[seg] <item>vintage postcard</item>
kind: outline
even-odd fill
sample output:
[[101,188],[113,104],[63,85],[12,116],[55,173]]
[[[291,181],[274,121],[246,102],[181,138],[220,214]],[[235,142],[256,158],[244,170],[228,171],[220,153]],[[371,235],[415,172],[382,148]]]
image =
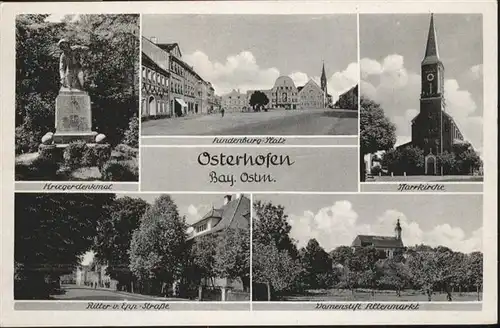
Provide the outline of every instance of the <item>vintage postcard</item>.
[[1,326],[102,326],[217,325],[489,324],[497,322],[497,133],[498,107],[497,6],[495,2],[377,2],[284,0],[276,1],[67,2],[7,3],[1,4],[1,182]]

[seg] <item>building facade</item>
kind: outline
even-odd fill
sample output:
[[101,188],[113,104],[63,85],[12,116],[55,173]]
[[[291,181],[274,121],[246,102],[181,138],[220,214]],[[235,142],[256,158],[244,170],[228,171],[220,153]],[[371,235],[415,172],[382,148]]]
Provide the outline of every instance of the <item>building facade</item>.
[[388,236],[366,235],[358,235],[353,241],[351,246],[355,251],[360,248],[365,247],[373,247],[377,250],[384,254],[387,258],[391,258],[398,252],[403,253],[404,249],[404,245],[402,239],[402,229],[398,218],[394,231],[394,237]]
[[93,288],[102,288],[114,290],[117,290],[118,285],[118,281],[113,279],[108,275],[106,274],[106,270],[107,266],[99,264],[92,264],[88,265],[80,265],[74,270],[72,274],[65,275],[60,277],[61,284],[73,284],[79,286],[85,286]]
[[[214,105],[214,101],[215,91],[210,83],[204,80],[199,74],[195,72],[194,68],[183,61],[180,46],[176,43],[170,43],[166,44],[160,43],[153,36],[150,40],[144,37],[142,39],[143,50],[142,109],[141,113],[143,117],[155,117],[159,116],[178,117],[197,114],[205,114],[209,113]],[[155,76],[159,76],[160,82],[156,82]],[[152,72],[152,79],[149,79],[149,72]]]
[[[204,215],[201,219],[189,226],[187,231],[188,237],[187,239],[196,241],[197,238],[211,234],[220,233],[228,229],[237,229],[250,230],[250,212],[251,206],[249,198],[243,195],[239,194],[234,196],[230,195],[224,196],[223,205],[217,208],[214,207]],[[218,277],[213,277],[213,279],[206,279],[203,285],[214,287],[221,290],[221,301],[229,300],[231,293],[249,293],[250,281],[243,281],[239,278],[235,279],[222,278]]]
[[303,86],[299,86],[297,87],[291,78],[287,76],[282,76],[278,77],[272,89],[264,90],[249,90],[247,93],[247,104],[249,104],[252,94],[256,91],[261,91],[268,97],[269,101],[268,105],[264,107],[271,109],[284,109],[288,110],[303,109],[322,109],[327,107],[331,102],[331,97],[327,92],[327,82],[324,64],[323,65],[321,79],[321,87],[311,79]]
[[318,84],[312,80],[309,80],[304,86],[300,88],[299,95],[299,100],[300,108],[304,109],[313,108],[325,108],[325,94]]
[[424,58],[421,63],[421,81],[420,110],[416,117],[412,119],[411,124],[412,138],[410,142],[400,146],[397,148],[412,146],[418,147],[424,151],[425,161],[424,170],[426,175],[435,175],[440,174],[440,168],[436,157],[445,151],[451,152],[454,144],[463,142],[464,138],[457,125],[449,113],[446,112],[446,107],[444,91],[444,66],[439,56],[436,32],[434,25],[433,15],[431,14],[428,36]]
[[223,109],[227,112],[242,112],[246,111],[248,104],[246,94],[240,93],[240,90],[233,90],[229,93],[221,96],[221,101],[222,101],[221,105]]
[[170,74],[168,70],[169,64],[169,55],[163,51],[148,39],[142,38],[142,64],[141,109],[141,117],[159,117],[169,115],[169,86]]

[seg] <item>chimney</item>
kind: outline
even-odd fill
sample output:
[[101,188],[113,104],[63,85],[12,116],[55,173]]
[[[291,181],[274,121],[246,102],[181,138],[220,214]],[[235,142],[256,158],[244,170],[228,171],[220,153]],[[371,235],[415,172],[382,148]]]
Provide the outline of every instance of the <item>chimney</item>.
[[231,195],[227,195],[225,196],[224,197],[224,205],[226,205],[231,201],[232,197]]
[[153,36],[153,37],[150,38],[150,41],[155,44],[157,44],[157,38]]

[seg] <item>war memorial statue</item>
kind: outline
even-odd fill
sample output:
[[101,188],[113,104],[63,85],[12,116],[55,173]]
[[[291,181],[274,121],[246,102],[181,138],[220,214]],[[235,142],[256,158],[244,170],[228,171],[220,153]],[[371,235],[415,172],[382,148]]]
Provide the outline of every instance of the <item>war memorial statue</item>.
[[64,148],[71,142],[82,140],[90,145],[97,143],[103,143],[105,139],[105,135],[92,131],[92,117],[90,97],[85,89],[85,76],[83,68],[83,53],[90,50],[87,46],[77,45],[70,45],[69,41],[65,39],[61,39],[58,43],[58,47],[62,51],[59,61],[59,73],[61,86],[55,104],[55,133],[49,132],[42,137],[42,146],[48,146],[60,148]]

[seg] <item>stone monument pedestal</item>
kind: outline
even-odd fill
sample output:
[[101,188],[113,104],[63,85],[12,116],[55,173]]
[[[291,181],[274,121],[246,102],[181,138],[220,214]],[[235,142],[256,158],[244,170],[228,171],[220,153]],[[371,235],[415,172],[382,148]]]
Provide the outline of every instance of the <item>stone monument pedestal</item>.
[[90,98],[87,92],[83,91],[61,89],[56,99],[55,124],[55,132],[53,135],[53,142],[57,145],[66,145],[74,141],[83,141],[87,143],[94,143],[98,133],[91,130],[92,122],[91,107]]

